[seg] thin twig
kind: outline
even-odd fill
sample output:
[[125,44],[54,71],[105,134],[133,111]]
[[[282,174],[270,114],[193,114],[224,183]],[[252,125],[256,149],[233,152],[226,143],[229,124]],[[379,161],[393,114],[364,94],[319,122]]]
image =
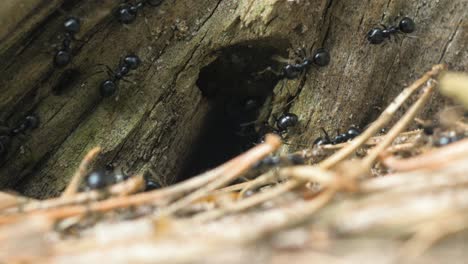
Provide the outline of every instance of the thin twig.
[[428,80],[436,76],[441,72],[446,69],[446,65],[439,64],[432,67],[431,71],[427,72],[425,75],[403,90],[394,100],[384,111],[375,122],[372,123],[362,134],[351,141],[349,145],[337,152],[327,159],[320,163],[322,168],[329,168],[348,157],[353,153],[361,146],[371,137],[378,132],[390,121],[396,111],[410,96],[414,92],[420,87],[425,84]]
[[79,193],[73,196],[67,197],[61,198],[63,197],[56,198],[40,201],[36,201],[18,204],[16,208],[12,208],[8,210],[2,212],[3,214],[20,213],[26,213],[39,210],[45,210],[70,205],[87,203],[91,201],[96,201],[103,198],[110,196],[123,196],[135,193],[143,189],[145,182],[143,176],[139,175],[140,176],[134,176],[127,180],[123,182],[115,184],[109,187],[109,189],[105,192],[95,190]]
[[367,156],[363,159],[362,163],[365,168],[370,170],[370,169],[377,159],[380,154],[393,142],[400,132],[401,132],[405,129],[414,118],[421,110],[430,97],[435,86],[435,81],[429,81],[423,92],[421,96],[411,107],[405,114],[391,129],[381,142],[369,152]]
[[238,201],[227,206],[223,208],[213,210],[194,216],[192,219],[197,222],[202,222],[209,221],[213,220],[230,213],[239,212],[255,206],[269,200],[295,188],[300,185],[301,181],[290,180],[285,182],[263,192],[258,193],[254,195]]
[[[50,210],[33,212],[29,213],[28,216],[35,215],[42,215],[54,219],[60,219],[82,214],[88,212],[102,212],[119,208],[148,203],[165,202],[169,199],[173,199],[173,195],[179,195],[183,192],[197,188],[218,177],[223,174],[229,175],[236,168],[244,170],[249,168],[252,164],[273,151],[279,147],[280,141],[278,137],[273,135],[268,137],[266,142],[257,146],[245,153],[214,169],[206,173],[202,174],[200,178],[193,178],[185,182],[166,188],[149,192],[133,195],[129,197],[116,197],[101,201],[90,203],[86,205],[75,205],[62,208],[51,208]],[[22,214],[13,214],[11,215],[0,215],[0,224],[11,223],[21,219],[26,215]]]
[[72,179],[67,187],[62,194],[61,197],[64,198],[70,197],[76,194],[78,190],[80,184],[83,178],[86,176],[89,164],[92,162],[101,151],[101,147],[96,147],[87,153],[85,157],[80,164],[79,167],[73,176]]
[[468,156],[468,139],[465,139],[458,142],[456,142],[442,148],[436,149],[421,155],[411,158],[400,160],[392,156],[387,157],[382,160],[383,164],[393,170],[398,171],[408,171],[420,169],[435,169],[447,165],[451,161],[457,160]]
[[253,180],[248,182],[248,185],[244,186],[239,195],[240,198],[244,197],[247,191],[252,190],[261,186],[268,184],[274,183],[278,178],[278,172],[274,171],[275,170],[271,170],[266,173],[262,175],[259,176]]
[[164,215],[173,213],[184,207],[185,207],[204,196],[208,193],[229,183],[239,177],[249,169],[259,160],[279,148],[281,142],[278,136],[269,134],[266,138],[265,142],[248,151],[242,155],[237,157],[241,159],[235,164],[219,178],[192,193],[167,207],[162,213]]
[[37,200],[30,198],[10,193],[2,192],[0,192],[0,212],[9,208],[13,207],[29,202],[37,201]]
[[308,166],[305,165],[301,166],[296,166],[285,168],[280,170],[280,175],[291,177],[299,180],[303,182],[311,182],[318,183],[324,187],[328,187],[332,186],[336,188],[339,186],[342,179],[339,179],[336,174],[330,171],[322,169],[316,166]]

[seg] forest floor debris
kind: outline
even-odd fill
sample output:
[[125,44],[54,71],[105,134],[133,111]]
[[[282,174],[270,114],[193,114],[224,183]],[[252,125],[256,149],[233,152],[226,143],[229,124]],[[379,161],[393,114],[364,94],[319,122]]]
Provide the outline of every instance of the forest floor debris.
[[[101,191],[96,190],[79,192],[79,185],[100,150],[96,147],[84,159],[62,196],[40,201],[9,193],[0,193],[0,262],[93,263],[97,262],[206,263],[305,263],[313,262],[350,263],[372,263],[378,258],[379,263],[423,261],[433,254],[431,250],[438,241],[455,234],[462,235],[468,226],[468,128],[466,110],[447,121],[442,114],[430,122],[417,119],[417,115],[427,104],[428,100],[438,87],[438,75],[446,70],[444,65],[436,65],[426,74],[404,90],[363,133],[351,141],[336,145],[312,146],[296,153],[305,158],[306,164],[286,167],[276,166],[257,173],[252,169],[256,163],[275,152],[281,145],[280,137],[269,135],[263,143],[218,167],[187,180],[165,188],[144,192],[144,178],[138,175]],[[416,97],[399,120],[394,120],[396,111]],[[393,120],[394,125],[385,135],[378,132]],[[442,137],[453,137],[447,144],[439,144]],[[433,134],[424,133],[429,124],[436,130]],[[423,129],[404,131],[419,124],[427,127]],[[247,172],[257,177],[243,177]],[[432,121],[444,125],[434,126]]]

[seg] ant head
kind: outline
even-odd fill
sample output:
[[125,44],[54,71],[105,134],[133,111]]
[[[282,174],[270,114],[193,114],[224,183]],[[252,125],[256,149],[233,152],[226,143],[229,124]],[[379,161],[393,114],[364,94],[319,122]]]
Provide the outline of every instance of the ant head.
[[367,40],[372,44],[381,44],[385,39],[385,35],[382,29],[378,28],[374,28],[370,30],[367,35]]
[[245,112],[249,112],[256,111],[259,107],[260,109],[260,101],[258,98],[252,97],[247,97],[243,103],[243,110],[247,111]]
[[[322,126],[321,129],[325,137],[324,139],[328,142],[331,142],[331,140],[328,134],[324,128]],[[328,144],[327,142],[326,144]]]
[[123,23],[124,24],[129,24],[133,22],[136,18],[137,14],[130,4],[123,4],[119,6],[115,14],[119,22]]
[[69,17],[64,23],[64,27],[66,31],[72,34],[74,34],[78,33],[80,29],[81,23],[79,19],[75,17]]
[[299,119],[297,115],[292,113],[286,113],[283,115],[277,120],[276,125],[278,128],[279,129],[283,131],[290,127],[296,126],[298,123]]
[[285,66],[284,66],[282,70],[282,76],[283,76],[290,80],[295,79],[300,75],[302,71],[301,69],[290,64],[289,64]]
[[147,175],[145,175],[144,178],[145,183],[145,187],[144,191],[150,191],[161,188],[161,185],[155,181]]
[[124,64],[129,67],[129,68],[133,70],[137,68],[141,63],[141,61],[139,57],[135,55],[127,55],[124,59]]
[[330,54],[328,50],[324,48],[320,48],[316,50],[315,50],[313,54],[313,60],[314,64],[321,67],[326,66],[329,64],[330,60]]
[[356,137],[357,136],[362,132],[357,128],[353,126],[352,126],[348,129],[347,134],[350,136]]
[[399,24],[399,28],[402,32],[406,33],[410,33],[414,32],[415,28],[415,24],[413,20],[412,19],[408,17],[404,17],[400,22]]
[[113,179],[112,175],[104,170],[96,170],[98,171],[91,172],[86,178],[86,185],[91,189],[101,189],[113,184]]
[[28,127],[32,129],[39,127],[39,119],[36,115],[32,115],[32,114],[25,117],[25,122],[26,122]]
[[100,92],[101,96],[105,97],[109,97],[115,94],[117,87],[116,83],[110,80],[106,80],[102,82],[100,86]]
[[54,59],[54,65],[57,67],[63,67],[69,64],[71,60],[71,56],[70,52],[64,50],[60,50],[55,54]]

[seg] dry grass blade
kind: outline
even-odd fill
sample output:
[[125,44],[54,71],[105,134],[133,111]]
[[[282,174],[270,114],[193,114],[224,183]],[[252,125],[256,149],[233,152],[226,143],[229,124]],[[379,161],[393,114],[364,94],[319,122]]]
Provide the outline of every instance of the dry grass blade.
[[240,176],[254,165],[257,161],[276,150],[281,144],[279,137],[275,135],[267,135],[264,143],[263,143],[248,151],[244,154],[238,157],[239,158],[238,162],[232,164],[232,167],[217,179],[187,196],[169,206],[163,210],[162,214],[171,214],[182,208],[187,206],[196,200],[201,198],[208,193],[226,185]]
[[441,166],[447,165],[450,162],[464,158],[468,156],[468,139],[464,139],[459,142],[456,142],[445,147],[444,148],[436,149],[427,153],[408,159],[400,160],[392,156],[387,157],[383,159],[383,164],[393,170],[398,171],[407,171],[421,169],[423,168],[428,169],[435,169]]
[[79,167],[73,176],[72,179],[67,187],[62,194],[62,198],[70,197],[76,194],[78,191],[79,186],[83,179],[87,173],[88,167],[89,165],[96,157],[101,151],[101,147],[96,147],[87,153],[85,157],[80,164]]
[[431,71],[427,72],[425,75],[403,90],[395,99],[384,111],[375,122],[372,123],[361,135],[357,137],[353,140],[347,146],[336,153],[329,158],[322,162],[320,165],[323,168],[329,168],[333,166],[339,162],[343,160],[353,153],[361,146],[370,138],[379,131],[380,131],[383,126],[389,122],[398,108],[408,99],[411,94],[417,90],[423,85],[430,79],[436,76],[446,69],[445,65],[440,64],[432,67]]
[[421,110],[428,100],[435,86],[435,82],[429,80],[427,85],[424,90],[422,95],[405,114],[391,129],[381,142],[374,148],[373,148],[363,160],[363,166],[366,170],[370,170],[370,169],[375,162],[377,158],[395,139],[409,124],[414,118]]
[[90,191],[76,194],[76,195],[68,197],[64,197],[54,198],[42,201],[30,201],[21,203],[17,205],[17,208],[6,210],[1,213],[5,214],[20,213],[22,214],[34,211],[41,210],[45,210],[53,208],[61,207],[69,205],[81,204],[93,201],[99,200],[108,196],[123,196],[135,193],[142,190],[144,187],[145,182],[142,176],[134,176],[126,181],[110,186],[106,193],[94,190],[95,191]]
[[2,192],[0,192],[0,213],[5,210],[10,208],[13,207],[30,202],[37,201],[34,199],[28,198],[26,197],[8,193]]

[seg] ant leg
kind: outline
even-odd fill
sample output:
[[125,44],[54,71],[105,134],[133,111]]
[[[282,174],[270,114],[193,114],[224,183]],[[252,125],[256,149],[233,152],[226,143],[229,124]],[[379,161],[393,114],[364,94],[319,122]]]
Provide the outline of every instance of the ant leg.
[[84,79],[87,79],[92,77],[98,74],[105,73],[105,72],[108,73],[105,71],[99,71],[95,72],[91,74],[84,77]]
[[388,41],[383,41],[382,47],[385,47],[388,43]]
[[387,38],[389,38],[389,41],[393,42],[397,44],[399,43],[396,41],[396,35],[391,35]]
[[109,77],[111,77],[115,74],[113,70],[107,65],[99,63],[94,66],[99,67],[105,67],[106,69],[106,71]]
[[325,139],[329,142],[331,142],[331,140],[327,132],[326,131],[326,130],[322,127],[320,128],[325,136]]
[[420,37],[416,35],[412,35],[407,34],[403,35],[408,38],[411,38],[416,39]]
[[276,54],[272,56],[271,59],[271,60],[282,63],[287,64],[289,64],[291,62],[289,58],[285,58],[279,55],[276,55]]
[[134,84],[135,84],[135,82],[125,79],[121,79],[122,81],[127,83]]
[[403,39],[401,33],[398,32],[394,37],[396,43],[400,44],[399,45],[400,47],[403,43]]
[[[302,47],[298,48],[294,51],[295,56],[301,58],[301,60],[304,60],[307,56],[306,51],[304,45]],[[296,60],[296,63],[298,63],[300,62]]]
[[137,83],[134,81],[132,81],[127,78],[133,76],[133,74],[129,74],[120,80],[124,81],[123,82],[129,83],[134,85]]
[[271,66],[270,66],[261,71],[254,73],[255,76],[257,76],[265,74],[266,72],[270,72],[274,74],[275,76],[280,77],[283,75],[280,72],[273,70]]
[[397,24],[399,23],[401,18],[404,17],[402,13],[400,11],[396,17],[395,17],[393,22]]

